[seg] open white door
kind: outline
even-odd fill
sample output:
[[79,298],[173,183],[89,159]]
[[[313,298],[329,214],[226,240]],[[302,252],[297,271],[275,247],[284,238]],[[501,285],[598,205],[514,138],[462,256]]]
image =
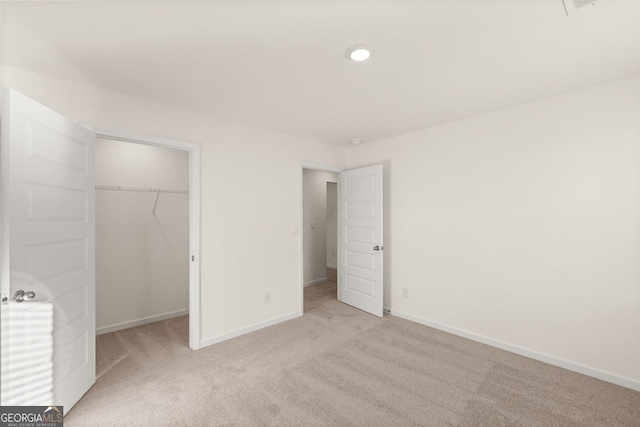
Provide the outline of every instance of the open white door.
[[2,294],[8,301],[2,305],[2,363],[0,404],[5,405],[62,405],[67,412],[95,382],[95,289],[94,134],[80,125],[12,90],[2,92],[1,188],[2,192],[2,274],[0,283]]
[[383,315],[383,165],[374,166],[340,172],[338,193],[338,250],[339,254],[338,265],[338,300],[379,317]]

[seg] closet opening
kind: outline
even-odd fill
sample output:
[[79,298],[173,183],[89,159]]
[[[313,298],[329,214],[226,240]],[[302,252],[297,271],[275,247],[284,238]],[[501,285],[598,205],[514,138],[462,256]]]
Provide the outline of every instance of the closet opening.
[[101,373],[100,365],[108,367],[108,361],[101,361],[101,346],[117,346],[120,351],[140,351],[142,345],[153,351],[141,351],[156,358],[178,351],[199,348],[199,269],[198,264],[199,228],[199,150],[196,144],[161,139],[153,137],[125,137],[98,133],[95,148],[96,288],[96,331],[98,343],[98,377]]

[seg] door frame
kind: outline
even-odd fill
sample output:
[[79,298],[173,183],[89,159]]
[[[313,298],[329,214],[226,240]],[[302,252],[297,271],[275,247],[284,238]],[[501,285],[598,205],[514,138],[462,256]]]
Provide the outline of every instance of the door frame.
[[[303,249],[304,241],[304,171],[305,169],[329,172],[339,174],[348,169],[345,167],[334,166],[302,161],[300,165],[299,176],[300,189],[299,190],[299,234],[299,283],[300,297],[299,301],[300,307],[299,311],[300,315],[304,315],[304,247]],[[338,292],[340,292],[340,288],[338,285]]]
[[200,279],[200,145],[196,143],[170,139],[160,137],[101,129],[93,129],[96,138],[139,144],[186,151],[189,153],[189,246],[191,261],[189,265],[189,347],[193,350],[201,349],[200,318],[200,298],[201,294]]

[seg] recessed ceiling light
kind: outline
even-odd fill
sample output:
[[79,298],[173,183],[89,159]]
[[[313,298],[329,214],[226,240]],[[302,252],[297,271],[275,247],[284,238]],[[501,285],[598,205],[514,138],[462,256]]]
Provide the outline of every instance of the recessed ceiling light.
[[362,141],[362,139],[352,139],[351,142],[352,144],[356,144],[356,145],[361,143]]
[[369,59],[372,53],[372,48],[364,44],[358,44],[352,46],[347,49],[346,53],[348,58],[352,59],[353,61],[360,62]]

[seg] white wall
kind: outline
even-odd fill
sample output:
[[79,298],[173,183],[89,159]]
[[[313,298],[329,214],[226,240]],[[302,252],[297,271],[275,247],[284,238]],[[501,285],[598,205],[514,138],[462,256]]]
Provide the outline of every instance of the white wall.
[[[640,77],[636,77],[349,149],[347,155],[348,168],[380,163],[385,164],[385,303],[394,313],[498,343],[503,343],[570,362],[573,368],[579,365],[612,375],[628,386],[640,387],[640,111]],[[409,298],[402,298],[402,288],[408,288]]]
[[336,269],[337,267],[337,234],[338,230],[337,225],[337,182],[327,182],[327,228],[326,237],[327,253],[326,258],[328,267]]
[[[344,167],[344,149],[231,122],[107,91],[5,66],[4,73],[5,84],[67,116],[96,127],[196,142],[201,144],[201,342],[207,345],[250,329],[300,314],[302,310],[298,267],[301,254],[298,235],[293,234],[293,227],[299,227],[301,183],[299,166],[303,161]],[[271,304],[264,304],[264,292],[271,292]]]
[[303,169],[303,248],[304,282],[305,286],[327,281],[327,182],[338,182],[336,173],[315,170]]
[[171,149],[141,144],[102,139],[97,139],[95,148],[96,156],[95,173],[96,185],[125,186],[145,188],[159,188],[171,190],[189,190],[189,154],[186,150]]
[[[99,334],[188,313],[189,253],[189,194],[162,193],[158,195],[154,193],[108,190],[96,190],[96,327]],[[189,190],[189,157],[188,152],[138,144],[98,139],[95,152],[96,185],[185,190]]]

